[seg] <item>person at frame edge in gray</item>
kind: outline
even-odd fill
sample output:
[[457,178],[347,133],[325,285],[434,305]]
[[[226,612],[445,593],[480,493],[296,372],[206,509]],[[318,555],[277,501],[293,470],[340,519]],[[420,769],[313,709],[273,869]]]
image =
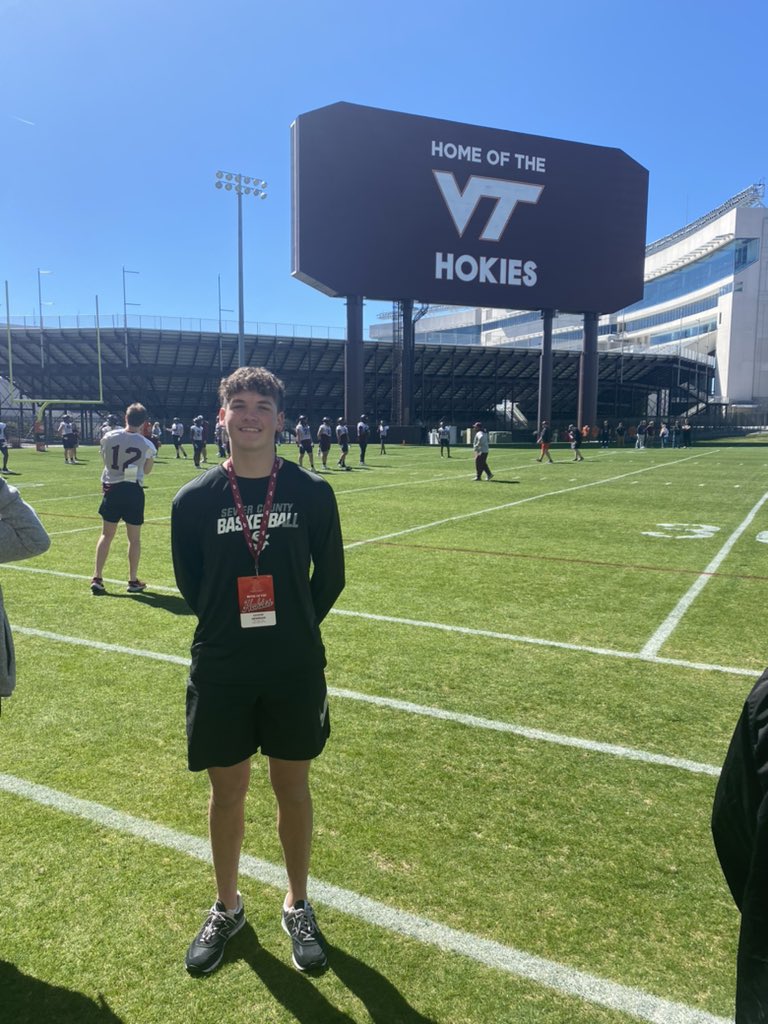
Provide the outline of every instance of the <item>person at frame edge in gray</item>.
[[[50,539],[34,510],[22,500],[17,489],[9,485],[0,477],[0,562],[17,561],[43,553],[50,547]],[[6,616],[2,592],[0,587],[0,710],[2,705],[2,699],[11,696],[16,684],[16,663],[10,625]]]
[[768,668],[757,682],[747,697],[733,735],[716,789],[712,814],[712,831],[717,855],[728,886],[741,915],[736,971],[736,1024],[766,1024],[768,1020]]

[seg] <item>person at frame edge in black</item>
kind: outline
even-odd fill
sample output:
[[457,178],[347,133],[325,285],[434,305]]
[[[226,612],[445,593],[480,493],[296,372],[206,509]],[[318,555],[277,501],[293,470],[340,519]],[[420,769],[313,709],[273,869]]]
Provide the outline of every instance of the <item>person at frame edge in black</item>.
[[730,744],[715,793],[711,825],[717,856],[734,900],[741,914],[736,971],[736,1024],[766,1024],[768,1020],[768,668],[747,696]]

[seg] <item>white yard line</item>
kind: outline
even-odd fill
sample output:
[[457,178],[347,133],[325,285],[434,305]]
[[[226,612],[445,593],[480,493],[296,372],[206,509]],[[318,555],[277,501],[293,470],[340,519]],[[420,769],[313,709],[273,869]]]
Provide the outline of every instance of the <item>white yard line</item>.
[[[55,537],[73,534],[81,532],[101,531],[102,527],[102,522],[100,518],[99,521],[94,523],[90,526],[86,527],[74,528],[67,530],[48,532],[49,537]],[[144,523],[170,521],[171,516],[164,516],[160,517],[152,517],[144,519]]]
[[663,657],[637,652],[583,645],[494,631],[370,613],[333,608],[331,614],[391,623],[395,624],[489,638],[518,643],[562,649],[601,656],[648,662],[654,664],[667,665],[696,670],[712,671],[757,679],[760,670],[735,667]]
[[[54,577],[82,581],[90,581],[91,577],[85,575],[14,563],[2,563],[0,571],[4,572],[6,570],[53,576]],[[151,591],[179,595],[178,588],[152,584]],[[126,579],[104,578],[105,582],[119,586],[125,585]]]
[[[554,491],[544,492],[513,501],[470,512],[448,517],[395,532],[345,544],[344,549],[348,551],[364,545],[383,541],[486,514],[504,510],[527,503],[540,500],[610,483],[644,473],[668,468],[671,463],[665,462],[608,478],[584,483]],[[712,450],[681,459],[675,460],[675,465],[716,453],[718,449]]]
[[[717,777],[720,773],[720,767],[683,758],[678,758],[614,744],[598,742],[510,723],[400,700],[332,687],[328,687],[331,696],[365,703],[395,711],[446,721],[469,727],[512,734],[534,741],[541,741],[640,762],[671,767],[689,772]],[[69,645],[80,646],[109,653],[122,654],[135,658],[144,658],[182,666],[188,670],[189,658],[180,656],[68,636],[34,628],[14,625],[14,633],[35,637]]]
[[728,539],[712,560],[683,596],[664,622],[657,629],[641,650],[643,656],[655,656],[678,625],[690,607],[730,552],[735,544],[752,522],[760,509],[768,499],[768,492],[766,492]]
[[[555,648],[599,656],[647,662],[654,664],[674,666],[697,671],[710,671],[756,679],[760,672],[754,669],[657,656],[638,652],[576,644],[548,639],[427,621],[333,608],[330,614],[419,628],[424,628],[459,634],[484,637],[522,644]],[[14,571],[45,575],[85,582],[90,580],[89,576],[13,563],[3,563],[1,571]],[[153,584],[146,593],[149,597],[153,592],[181,596],[177,588]],[[105,584],[123,587],[126,580],[104,577]]]
[[[444,952],[454,953],[497,970],[536,983],[561,994],[626,1014],[651,1024],[731,1024],[727,1020],[681,1003],[668,1001],[647,992],[580,971],[563,964],[400,910],[347,889],[312,878],[310,882],[313,900],[374,927],[396,933]],[[132,836],[163,849],[169,849],[208,864],[211,860],[209,841],[111,808],[0,772],[0,790],[122,834]],[[240,874],[282,891],[287,883],[282,866],[245,854],[240,861]]]
[[[53,502],[74,501],[83,498],[101,499],[102,495],[101,488],[97,478],[93,490],[73,495],[58,495],[54,497],[39,497],[35,496],[32,500],[36,509],[43,502]],[[174,485],[160,487],[156,487],[149,483],[146,490],[152,490],[156,493],[161,493],[167,491],[177,492],[186,482],[197,478],[191,476],[188,480],[183,480]],[[41,484],[26,485],[29,486],[45,486]]]

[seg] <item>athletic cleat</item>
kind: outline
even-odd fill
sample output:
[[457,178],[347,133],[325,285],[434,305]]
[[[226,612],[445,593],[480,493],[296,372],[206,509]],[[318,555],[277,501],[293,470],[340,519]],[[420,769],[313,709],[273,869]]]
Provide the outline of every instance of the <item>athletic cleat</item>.
[[238,893],[238,910],[229,913],[222,902],[217,900],[212,907],[202,927],[188,948],[185,958],[185,968],[191,974],[208,974],[215,970],[221,962],[227,941],[242,928],[246,920],[244,908],[240,895]]
[[97,577],[93,577],[90,583],[90,587],[92,594],[97,595],[105,594],[106,590],[102,578]]
[[295,967],[302,972],[325,967],[327,963],[325,940],[317,925],[311,905],[308,901],[298,900],[291,909],[282,911],[282,927],[292,940],[292,960]]
[[147,583],[143,581],[137,579],[135,580],[128,581],[127,588],[126,588],[128,593],[138,593],[144,591],[147,587]]

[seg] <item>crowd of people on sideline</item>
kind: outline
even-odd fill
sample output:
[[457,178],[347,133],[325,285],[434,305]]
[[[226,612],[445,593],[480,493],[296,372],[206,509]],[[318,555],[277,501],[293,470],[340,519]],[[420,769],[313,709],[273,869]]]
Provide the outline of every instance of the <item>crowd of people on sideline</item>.
[[[568,443],[573,454],[573,461],[583,461],[581,450],[583,444],[590,441],[596,441],[601,449],[609,448],[613,444],[619,448],[625,447],[627,437],[634,443],[634,448],[638,450],[654,447],[688,448],[692,444],[692,427],[688,419],[662,421],[657,428],[654,421],[643,419],[635,426],[626,427],[622,420],[613,427],[606,419],[598,429],[586,425],[579,427],[573,423],[569,424],[561,439]],[[542,420],[541,427],[533,434],[540,451],[537,462],[553,462],[549,449],[558,437],[547,420]]]

